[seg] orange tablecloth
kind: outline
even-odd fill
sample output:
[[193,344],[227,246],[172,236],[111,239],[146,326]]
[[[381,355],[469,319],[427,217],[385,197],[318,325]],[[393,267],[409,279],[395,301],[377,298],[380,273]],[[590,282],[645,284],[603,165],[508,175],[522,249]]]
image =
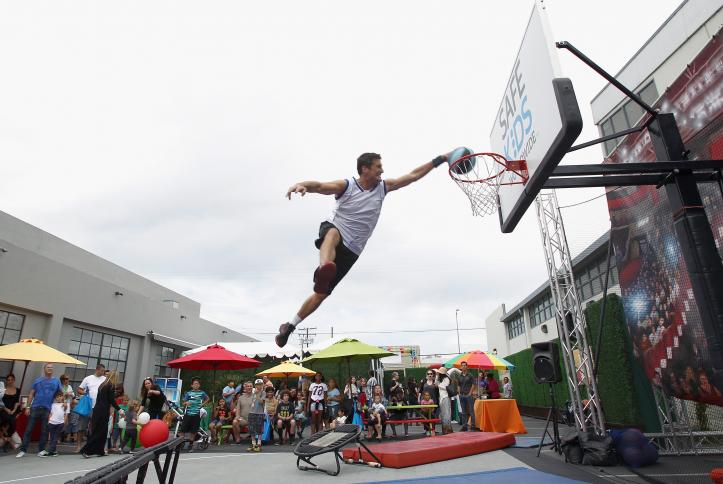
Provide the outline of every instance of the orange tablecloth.
[[527,433],[526,429],[522,421],[515,399],[480,399],[475,401],[474,409],[475,413],[475,422],[478,428],[483,431],[512,433],[519,434]]

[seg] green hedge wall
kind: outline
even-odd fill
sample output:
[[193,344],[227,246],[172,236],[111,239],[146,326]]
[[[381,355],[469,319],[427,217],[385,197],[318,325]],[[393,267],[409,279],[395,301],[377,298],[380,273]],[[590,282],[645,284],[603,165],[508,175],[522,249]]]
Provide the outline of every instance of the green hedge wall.
[[[607,299],[605,318],[603,323],[602,344],[599,358],[600,366],[597,382],[605,418],[608,423],[617,425],[642,427],[647,431],[656,431],[658,426],[650,384],[639,371],[634,370],[637,364],[634,360],[625,322],[622,303],[618,295],[610,294]],[[531,350],[527,349],[506,358],[517,367],[512,373],[515,396],[520,405],[545,408],[549,406],[549,391],[547,386],[535,384],[533,376]],[[588,328],[588,342],[593,348],[597,339],[602,301],[597,301],[588,305],[585,311]],[[567,381],[553,385],[558,406],[562,407],[569,398]],[[564,374],[563,355],[560,351],[560,367]]]

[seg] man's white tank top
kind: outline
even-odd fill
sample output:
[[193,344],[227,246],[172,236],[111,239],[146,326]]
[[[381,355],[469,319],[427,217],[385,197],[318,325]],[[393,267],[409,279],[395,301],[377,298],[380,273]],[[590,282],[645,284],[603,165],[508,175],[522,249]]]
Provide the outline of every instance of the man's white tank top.
[[347,185],[345,190],[341,195],[337,196],[336,205],[328,221],[336,226],[342,237],[344,245],[357,255],[361,254],[378,221],[384,199],[387,192],[384,180],[368,191],[363,189],[355,177],[346,180]]

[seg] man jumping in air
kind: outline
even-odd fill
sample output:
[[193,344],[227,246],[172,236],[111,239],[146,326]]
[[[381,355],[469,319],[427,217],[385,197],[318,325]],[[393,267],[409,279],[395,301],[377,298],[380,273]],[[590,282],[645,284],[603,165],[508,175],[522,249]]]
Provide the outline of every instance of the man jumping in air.
[[359,177],[329,182],[307,181],[295,184],[289,188],[286,195],[290,200],[292,194],[319,193],[325,195],[335,195],[336,205],[329,219],[321,223],[318,238],[315,243],[320,252],[320,264],[314,273],[314,292],[304,302],[298,312],[290,321],[281,325],[275,341],[278,346],[283,347],[298,324],[315,311],[352,267],[363,250],[377,223],[384,199],[387,193],[406,186],[422,178],[433,169],[447,161],[447,155],[440,155],[433,160],[418,167],[411,172],[398,178],[382,180],[383,169],[380,155],[375,153],[364,153],[357,160],[357,170]]

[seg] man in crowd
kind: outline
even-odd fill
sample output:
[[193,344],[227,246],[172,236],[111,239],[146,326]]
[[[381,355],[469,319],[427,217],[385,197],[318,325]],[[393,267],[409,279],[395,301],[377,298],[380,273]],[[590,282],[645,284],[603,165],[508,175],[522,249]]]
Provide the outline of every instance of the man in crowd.
[[251,381],[247,381],[243,383],[243,391],[237,400],[236,409],[236,415],[232,423],[232,430],[234,437],[234,439],[237,444],[241,443],[241,431],[244,427],[248,428],[248,421],[249,415],[253,402],[253,385]]
[[499,390],[499,385],[497,381],[496,381],[492,372],[487,373],[487,391],[489,398],[498,399],[502,397]]
[[56,393],[62,393],[62,386],[58,378],[53,377],[54,367],[52,363],[46,363],[43,368],[43,375],[34,381],[28,397],[28,404],[25,409],[25,413],[28,418],[26,427],[20,448],[15,457],[19,458],[23,457],[27,452],[32,432],[36,423],[40,423],[39,457],[44,457],[49,455],[45,448],[47,442],[48,432],[47,424],[48,426],[49,415]]
[[373,396],[374,388],[378,383],[375,374],[375,370],[369,370],[369,378],[367,382],[365,390],[368,404],[370,404],[373,400]]
[[[475,385],[475,378],[470,374],[467,362],[461,362],[461,373],[458,377],[459,392],[461,409],[460,414],[461,431],[474,430],[475,426],[474,403],[474,398],[472,395],[472,390]],[[470,419],[471,429],[468,428],[468,419]]]
[[[94,373],[85,377],[78,388],[78,395],[83,395],[88,394],[92,402],[92,407],[95,406],[98,390],[101,385],[106,379],[106,370],[105,365],[98,363]],[[79,416],[77,438],[77,448],[80,449],[81,444],[88,429],[88,425],[92,415],[92,414],[85,416]]]

